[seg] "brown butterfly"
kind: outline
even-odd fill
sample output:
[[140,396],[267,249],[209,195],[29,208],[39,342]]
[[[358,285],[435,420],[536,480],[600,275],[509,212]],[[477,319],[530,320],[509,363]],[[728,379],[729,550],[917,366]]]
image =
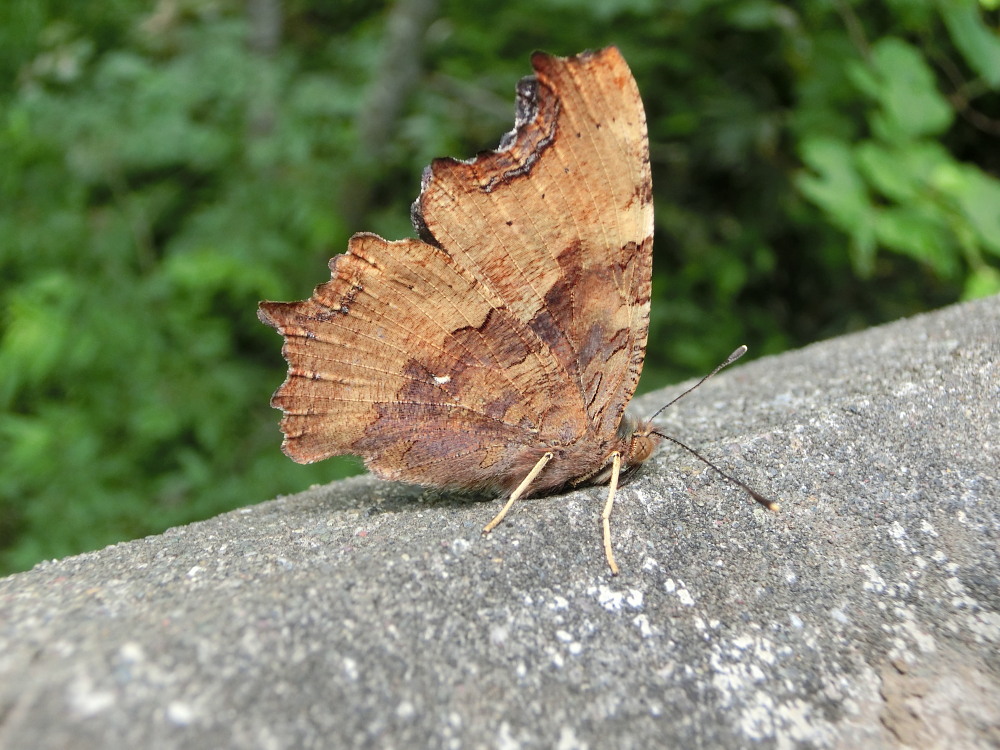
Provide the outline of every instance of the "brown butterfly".
[[635,81],[618,49],[611,47],[563,59],[539,52],[531,57],[535,74],[518,83],[515,127],[496,148],[468,161],[437,159],[426,169],[410,215],[420,239],[388,241],[367,232],[352,236],[347,252],[331,259],[332,280],[317,287],[310,299],[294,303],[261,302],[258,317],[283,335],[289,374],[270,402],[283,411],[284,453],[306,464],[339,454],[359,454],[376,476],[428,486],[488,490],[509,494],[507,504],[483,531],[493,530],[518,497],[584,484],[611,484],[603,516],[605,554],[613,573],[618,572],[612,552],[608,519],[620,474],[648,458],[660,439],[650,425],[625,413],[642,370],[649,318],[653,209],[645,114]]

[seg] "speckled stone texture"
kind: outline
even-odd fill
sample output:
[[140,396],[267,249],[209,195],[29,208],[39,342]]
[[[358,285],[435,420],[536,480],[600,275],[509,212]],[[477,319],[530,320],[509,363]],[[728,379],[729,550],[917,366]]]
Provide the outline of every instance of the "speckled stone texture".
[[[478,532],[500,504],[357,477],[268,502],[158,536],[47,564],[0,581],[0,747],[7,748],[619,747],[990,748],[1000,746],[1000,482],[1000,297],[957,306],[730,369],[670,409],[663,428],[783,503],[772,515],[685,453],[664,447],[622,491],[611,522],[622,576],[609,578],[599,539],[600,487],[523,502],[488,540]],[[638,399],[639,412],[651,412],[681,387]],[[720,359],[737,342],[719,344]]]

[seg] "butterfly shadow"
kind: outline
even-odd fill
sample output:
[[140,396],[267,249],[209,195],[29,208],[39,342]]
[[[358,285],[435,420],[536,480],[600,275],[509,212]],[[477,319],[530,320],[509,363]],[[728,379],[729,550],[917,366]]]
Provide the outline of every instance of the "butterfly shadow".
[[457,509],[473,507],[483,508],[488,515],[490,507],[500,501],[500,494],[484,490],[454,490],[423,487],[407,483],[382,480],[370,474],[364,474],[314,486],[303,492],[281,498],[289,511],[299,510],[305,513],[350,513],[360,511],[364,516],[369,517],[386,514],[424,512],[434,509]]

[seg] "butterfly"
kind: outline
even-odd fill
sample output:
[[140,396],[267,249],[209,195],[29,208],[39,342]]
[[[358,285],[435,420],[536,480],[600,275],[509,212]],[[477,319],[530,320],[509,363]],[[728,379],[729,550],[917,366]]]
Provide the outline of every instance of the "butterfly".
[[650,424],[626,412],[642,370],[648,332],[653,234],[653,203],[645,113],[634,78],[617,47],[562,58],[538,52],[530,59],[535,72],[517,85],[515,126],[496,148],[467,161],[441,157],[426,168],[410,215],[418,238],[389,241],[368,232],[353,235],[346,252],[329,261],[332,277],[303,302],[260,302],[259,318],[282,334],[289,374],[270,402],[282,411],[283,451],[296,462],[309,463],[340,454],[359,455],[378,477],[428,486],[504,493],[508,502],[483,531],[491,532],[518,498],[586,484],[610,484],[602,519],[605,555],[613,574],[618,572],[611,545],[609,518],[619,479],[649,457],[660,440]]

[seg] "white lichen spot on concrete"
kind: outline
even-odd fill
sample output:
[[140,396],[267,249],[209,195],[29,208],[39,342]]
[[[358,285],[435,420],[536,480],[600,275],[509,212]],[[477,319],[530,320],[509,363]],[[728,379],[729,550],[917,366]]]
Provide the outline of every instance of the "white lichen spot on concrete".
[[176,726],[182,727],[186,727],[194,722],[196,715],[194,708],[189,704],[185,702],[176,700],[170,702],[167,707],[165,714],[168,721]]
[[342,668],[345,675],[352,682],[357,681],[359,677],[359,671],[357,661],[350,657],[344,657],[342,661]]
[[757,693],[752,705],[746,706],[740,713],[739,725],[743,734],[751,740],[758,741],[774,736],[775,731],[774,722],[774,700],[766,693]]
[[136,664],[145,661],[145,653],[143,647],[137,642],[133,641],[129,641],[122,644],[119,650],[119,655],[122,660],[130,664]]
[[403,700],[397,705],[396,714],[399,719],[406,721],[412,720],[416,716],[417,712],[416,708],[413,703],[408,700]]
[[918,626],[915,614],[911,607],[896,607],[894,613],[901,621],[895,628],[897,632],[907,637],[923,654],[931,654],[936,652],[936,641],[932,635],[924,631]]
[[775,716],[777,747],[783,748],[801,747],[805,742],[812,746],[829,747],[833,744],[835,734],[829,722],[814,715],[813,706],[801,699],[795,699],[777,706]]
[[526,738],[520,734],[517,736],[512,735],[509,721],[502,721],[499,727],[495,747],[499,750],[519,750],[524,746]]
[[598,587],[597,592],[598,601],[603,607],[609,611],[617,611],[621,609],[625,597],[622,592],[616,591],[603,584]]
[[490,628],[490,643],[495,646],[500,646],[506,643],[509,634],[507,627],[503,625],[495,624]]
[[1000,614],[993,612],[979,612],[974,615],[970,615],[967,619],[967,625],[977,638],[1000,644]]
[[682,605],[689,607],[693,606],[695,602],[693,598],[687,589],[680,589],[677,593],[678,598]]
[[905,551],[909,551],[909,548],[906,539],[908,535],[904,527],[899,522],[893,521],[888,530],[889,535],[896,543],[899,548]]
[[867,580],[863,585],[864,590],[881,594],[885,591],[886,587],[885,581],[878,573],[875,567],[869,564],[862,564],[859,569],[866,575]]
[[555,746],[555,750],[589,750],[589,745],[585,742],[578,739],[573,728],[569,726],[564,726],[560,728],[559,737]]
[[81,718],[89,718],[95,716],[112,707],[116,703],[115,695],[112,691],[97,688],[89,675],[80,675],[70,683],[67,689],[67,701],[72,713]]
[[602,584],[598,587],[588,589],[588,593],[592,595],[596,594],[599,602],[603,607],[609,611],[618,611],[622,609],[623,605],[627,605],[631,608],[638,609],[642,607],[644,596],[642,592],[636,589],[629,589],[627,593],[615,590],[608,586]]
[[644,614],[638,614],[633,620],[633,624],[639,629],[640,635],[644,638],[649,638],[659,633],[651,625],[648,616]]

